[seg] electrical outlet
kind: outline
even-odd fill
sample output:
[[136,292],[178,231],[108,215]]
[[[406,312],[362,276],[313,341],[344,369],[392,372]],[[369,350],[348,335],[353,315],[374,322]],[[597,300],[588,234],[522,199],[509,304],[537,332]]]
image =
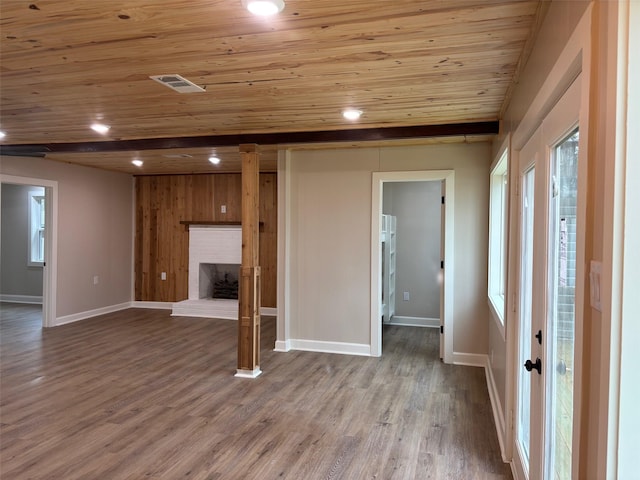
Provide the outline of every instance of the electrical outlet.
[[405,301],[409,301],[410,299],[410,293],[406,291],[404,292],[403,293],[403,300]]
[[221,208],[221,213],[224,213],[222,214],[226,213],[226,205],[221,205],[220,210]]
[[167,278],[166,272],[161,272],[161,280],[166,280]]
[[95,275],[93,278],[93,284],[96,285],[99,283],[99,276]]

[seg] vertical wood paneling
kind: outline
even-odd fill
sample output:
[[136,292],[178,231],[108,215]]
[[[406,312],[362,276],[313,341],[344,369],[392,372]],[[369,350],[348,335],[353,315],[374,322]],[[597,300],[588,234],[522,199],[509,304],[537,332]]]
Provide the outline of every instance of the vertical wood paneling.
[[259,205],[260,215],[260,220],[263,224],[260,230],[259,249],[259,264],[261,267],[261,282],[262,306],[275,306],[277,295],[277,285],[276,281],[277,275],[276,269],[277,265],[277,174],[266,175],[261,173],[259,190],[260,192],[260,201]]
[[[175,302],[188,299],[188,229],[179,222],[188,220],[205,221],[241,221],[241,174],[141,176],[136,178],[135,298],[139,301]],[[260,264],[262,268],[262,306],[276,307],[277,217],[277,182],[275,173],[261,173],[260,178],[260,220],[263,224],[260,233]],[[168,280],[161,280],[161,272],[166,272]],[[226,205],[226,214],[221,214],[221,205]]]

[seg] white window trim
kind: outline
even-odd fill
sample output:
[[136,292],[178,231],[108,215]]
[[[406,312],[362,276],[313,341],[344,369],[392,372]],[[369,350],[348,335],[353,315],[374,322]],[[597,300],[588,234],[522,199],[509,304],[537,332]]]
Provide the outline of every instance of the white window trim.
[[[506,319],[507,257],[508,253],[507,246],[509,191],[508,179],[509,165],[509,142],[507,137],[499,150],[492,164],[490,171],[489,227],[488,270],[487,293],[489,306],[496,325],[503,339],[506,339]],[[500,222],[501,240],[496,240],[493,236],[495,222]],[[501,246],[495,247],[495,242],[499,242]],[[496,259],[496,255],[500,255],[501,259]],[[496,252],[496,248],[500,249],[500,253]],[[497,194],[500,198],[496,199]]]
[[[34,209],[34,202],[36,202],[36,198],[45,198],[45,193],[33,190],[29,190],[28,194],[28,254],[27,263],[29,267],[44,267],[44,247],[43,250],[43,256],[42,261],[34,260],[34,251],[37,247],[34,243],[34,235],[35,223],[40,221],[34,217],[35,212]],[[44,226],[41,228],[42,232],[42,239],[45,240],[45,235]]]

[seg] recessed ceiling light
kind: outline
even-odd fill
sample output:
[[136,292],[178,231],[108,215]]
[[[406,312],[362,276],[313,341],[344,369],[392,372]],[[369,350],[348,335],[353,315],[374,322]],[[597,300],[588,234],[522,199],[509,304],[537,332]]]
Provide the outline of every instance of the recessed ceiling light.
[[138,159],[134,159],[131,163],[136,166],[139,167],[141,167],[142,166],[144,162],[142,160]]
[[343,110],[342,114],[345,119],[353,121],[359,119],[363,112],[361,110],[350,108]]
[[274,15],[282,11],[285,5],[283,0],[242,0],[242,4],[250,12],[255,15],[264,16],[269,16]]
[[210,162],[215,165],[219,164],[221,162],[220,158],[219,158],[215,156],[210,156],[209,159]]
[[0,140],[5,138],[6,134],[4,131],[0,131]]
[[98,123],[95,123],[91,125],[91,129],[98,133],[102,134],[106,134],[109,130],[111,128],[107,125]]

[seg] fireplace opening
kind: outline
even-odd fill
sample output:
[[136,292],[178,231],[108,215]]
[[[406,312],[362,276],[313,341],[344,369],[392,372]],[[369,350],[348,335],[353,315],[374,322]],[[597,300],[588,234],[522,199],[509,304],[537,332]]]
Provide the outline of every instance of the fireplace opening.
[[238,282],[240,265],[236,264],[218,264],[200,263],[199,280],[199,298],[204,299],[238,299]]

